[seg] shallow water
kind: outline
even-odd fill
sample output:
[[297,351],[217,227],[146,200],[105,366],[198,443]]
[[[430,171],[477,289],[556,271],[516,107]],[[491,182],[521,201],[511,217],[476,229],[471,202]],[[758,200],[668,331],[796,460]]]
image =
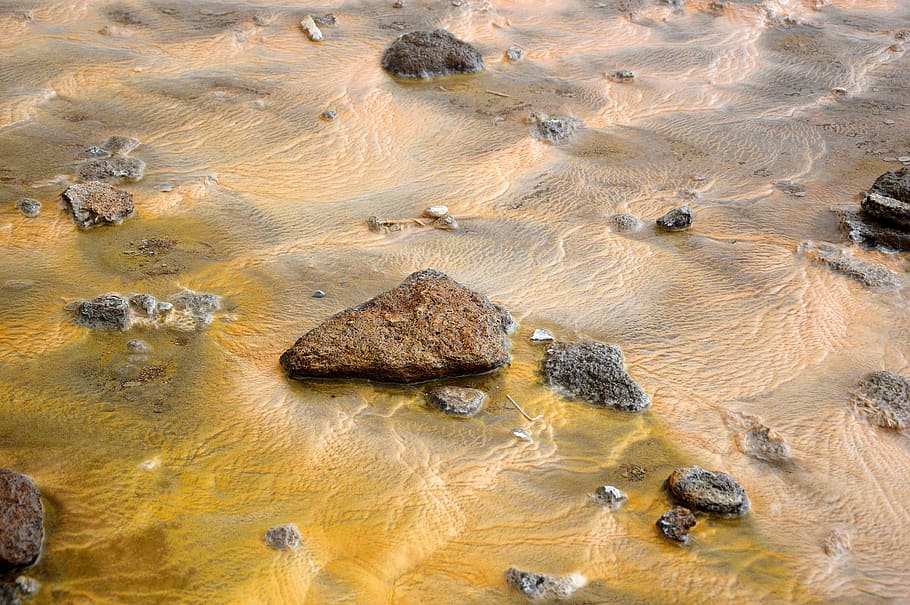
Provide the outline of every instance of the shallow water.
[[[869,290],[796,252],[803,240],[845,243],[830,208],[858,202],[858,193],[910,151],[908,102],[910,5],[898,0],[737,0],[720,7],[698,0],[676,9],[652,0],[408,2],[403,10],[388,2],[264,3],[145,1],[0,2],[0,464],[31,475],[41,490],[48,513],[46,551],[30,575],[43,584],[33,603],[521,603],[502,578],[507,567],[588,577],[571,602],[880,602],[910,599],[909,436],[875,427],[848,405],[851,387],[870,370],[910,371],[910,320],[905,293]],[[333,313],[369,298],[425,266],[441,270],[511,310],[520,323],[510,367],[493,375],[449,381],[490,390],[486,412],[467,420],[443,418],[423,406],[424,385],[399,387],[342,382],[297,383],[283,377],[277,358],[297,337]],[[541,385],[536,371],[544,349],[527,341],[538,326],[564,339],[587,337],[617,343],[654,406],[642,415],[621,414],[560,397]],[[138,214],[121,225],[79,232],[56,203],[86,149],[113,135],[137,136],[144,144],[131,154],[147,163],[144,180],[131,185]],[[169,295],[185,288],[222,295],[226,306],[205,331],[134,329],[126,333],[98,333],[73,325],[64,305],[111,291]],[[676,466],[693,464],[730,472],[745,486],[754,508],[742,521],[700,517],[691,547],[681,548],[662,540],[653,524],[670,504],[660,485]],[[488,67],[484,74],[419,83],[394,81],[378,66],[382,50],[403,30],[442,26],[479,47]],[[793,447],[793,461],[776,465],[746,457],[735,447],[735,413],[758,415]],[[431,204],[447,204],[463,228],[453,233],[415,226],[392,233],[369,232],[366,217],[410,218]],[[533,137],[523,118],[533,111],[577,117],[586,124],[571,143],[553,147]],[[657,233],[652,220],[683,202],[694,208],[696,226],[688,233]],[[282,523],[297,523],[304,541],[294,554],[268,550],[262,534]],[[296,26],[303,16],[332,11],[340,21],[315,45]],[[587,495],[604,483],[627,491],[630,502],[612,513],[591,502]],[[647,227],[631,236],[610,230],[607,216],[634,213]],[[849,534],[853,550],[836,559],[825,554],[824,541],[836,529]],[[123,253],[156,236],[178,242],[153,258]],[[907,281],[904,257],[856,250],[857,258],[883,263]],[[23,196],[39,199],[45,207],[37,219],[23,218],[13,203]],[[125,348],[130,338],[146,339],[154,352],[136,359]],[[507,406],[507,394],[544,420],[531,424]],[[510,65],[502,54],[513,43],[525,49],[526,60]],[[786,179],[805,188],[800,198],[773,184]],[[634,69],[634,82],[613,82],[605,74]],[[534,442],[516,441],[514,427],[526,427]],[[326,108],[338,112],[334,123],[318,119]]]

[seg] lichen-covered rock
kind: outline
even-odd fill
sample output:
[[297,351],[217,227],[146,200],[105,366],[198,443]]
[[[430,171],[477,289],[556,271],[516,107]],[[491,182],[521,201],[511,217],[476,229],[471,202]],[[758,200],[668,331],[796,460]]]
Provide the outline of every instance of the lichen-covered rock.
[[77,177],[83,181],[119,181],[123,180],[138,181],[144,176],[145,162],[136,158],[121,156],[106,158],[100,158],[86,161],[78,166]]
[[676,469],[667,480],[668,489],[673,499],[690,509],[728,516],[740,516],[749,512],[750,502],[742,486],[731,476],[725,473],[710,471],[697,466]]
[[266,532],[264,538],[267,545],[272,548],[279,550],[295,550],[299,546],[301,539],[301,535],[295,524],[286,524],[271,528]]
[[82,301],[75,309],[74,322],[78,325],[92,329],[101,330],[125,330],[130,327],[131,313],[129,300],[117,294],[106,294],[91,300]]
[[651,399],[632,378],[626,371],[623,353],[619,347],[601,342],[568,342],[549,345],[542,366],[542,372],[549,385],[576,397],[582,398],[595,405],[601,405],[631,412],[641,412],[651,405]]
[[86,183],[71,185],[63,192],[62,197],[69,207],[73,221],[82,228],[88,228],[95,225],[110,223],[120,223],[134,212],[133,197],[131,193],[117,189],[105,183],[94,181]]
[[858,386],[853,397],[853,402],[860,410],[866,414],[873,423],[881,427],[902,430],[910,427],[910,381],[904,377],[889,371],[878,371],[868,375]]
[[665,231],[680,231],[688,229],[693,225],[693,215],[691,209],[685,205],[671,210],[661,217],[657,219],[656,223],[659,228]]
[[467,417],[477,414],[481,409],[487,394],[477,389],[447,386],[433,389],[426,394],[427,400],[430,405],[448,415]]
[[507,332],[511,326],[510,316],[483,296],[466,288],[440,272],[428,269],[411,274],[401,285],[362,304],[336,314],[303,336],[280,357],[281,366],[294,378],[363,378],[389,382],[415,382],[451,376],[481,373],[503,367],[510,359]]
[[44,513],[39,492],[30,478],[14,471],[0,468],[0,572],[32,565],[39,557],[44,536]]
[[512,567],[507,570],[505,576],[509,586],[531,599],[548,598],[566,598],[586,584],[586,580],[581,574],[571,574],[564,576],[557,576],[532,572],[525,572]]
[[21,198],[16,204],[16,206],[25,217],[30,218],[36,218],[40,213],[42,206],[41,202],[30,198]]
[[880,264],[856,259],[849,253],[830,244],[822,243],[804,242],[798,246],[798,250],[807,256],[827,266],[832,270],[842,274],[870,288],[886,290],[892,290],[900,288],[901,280],[897,273]]
[[382,67],[394,75],[401,78],[424,79],[453,74],[462,74],[478,72],[484,69],[483,58],[479,51],[469,44],[459,39],[446,30],[438,29],[431,31],[415,31],[401,35],[385,52],[382,58]]
[[674,507],[663,514],[656,523],[656,525],[663,536],[671,540],[683,543],[687,543],[690,539],[689,530],[696,525],[696,518],[692,511],[684,507]]

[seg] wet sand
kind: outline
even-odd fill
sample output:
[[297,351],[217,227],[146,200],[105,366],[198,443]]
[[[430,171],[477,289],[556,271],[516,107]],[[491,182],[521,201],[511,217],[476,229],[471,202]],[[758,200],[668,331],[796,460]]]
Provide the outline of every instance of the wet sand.
[[[804,240],[847,245],[831,208],[858,203],[860,192],[909,152],[910,6],[896,0],[735,0],[721,8],[701,0],[676,8],[648,0],[406,2],[342,2],[322,4],[146,1],[129,2],[0,2],[0,465],[30,475],[46,498],[46,552],[29,574],[43,584],[33,603],[521,603],[502,578],[509,566],[589,579],[570,602],[897,602],[908,598],[910,442],[906,434],[876,427],[849,406],[851,388],[869,371],[910,372],[906,290],[873,291],[796,252]],[[398,387],[355,382],[292,382],[281,373],[277,358],[297,337],[333,313],[366,300],[426,266],[437,268],[509,309],[520,322],[510,367],[493,375],[447,382],[489,390],[487,409],[472,419],[448,419],[425,408],[422,386]],[[543,348],[527,341],[535,328],[547,328],[560,339],[591,338],[622,346],[631,373],[655,402],[644,415],[622,414],[559,397],[537,375]],[[147,162],[143,180],[123,185],[135,198],[137,215],[118,226],[79,231],[56,204],[87,149],[116,134],[143,142],[130,156]],[[111,291],[166,296],[183,288],[219,294],[226,304],[205,331],[135,329],[125,333],[94,333],[73,324],[65,304]],[[700,517],[689,548],[660,538],[653,523],[670,506],[661,484],[675,467],[694,464],[731,473],[747,489],[753,509],[742,521]],[[395,81],[379,67],[382,50],[405,30],[444,27],[482,50],[485,73],[424,82]],[[771,465],[740,453],[729,418],[734,413],[757,415],[792,447],[791,462]],[[452,232],[415,227],[392,233],[370,232],[366,218],[410,218],[432,204],[446,204],[462,228]],[[550,145],[530,135],[529,112],[576,117],[586,124],[567,145]],[[304,540],[293,554],[268,549],[262,539],[267,528],[295,522]],[[685,233],[658,233],[653,220],[684,202],[694,210],[695,225]],[[297,24],[306,15],[331,11],[339,18],[321,43],[310,42]],[[627,491],[629,503],[611,513],[587,496],[604,483]],[[906,285],[907,258],[857,249],[855,257],[889,266]],[[824,541],[836,529],[849,534],[853,550],[836,559],[825,554]],[[639,234],[616,233],[607,218],[630,212],[646,222]],[[123,253],[151,237],[177,241],[155,257]],[[41,216],[28,220],[14,206],[21,196],[42,201]],[[544,420],[531,425],[506,404],[508,394]],[[151,343],[152,354],[136,359],[125,348],[131,337]],[[525,60],[510,64],[502,53],[514,43],[526,51]],[[630,83],[606,77],[621,68],[636,72]],[[777,181],[798,183],[806,195],[784,192]],[[534,442],[516,441],[514,427],[526,427]]]

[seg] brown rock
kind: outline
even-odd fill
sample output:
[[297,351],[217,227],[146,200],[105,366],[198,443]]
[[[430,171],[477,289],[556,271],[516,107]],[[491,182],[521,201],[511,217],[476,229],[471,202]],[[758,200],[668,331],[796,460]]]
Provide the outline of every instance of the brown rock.
[[696,525],[696,518],[692,512],[688,509],[683,507],[674,507],[662,515],[658,520],[656,524],[662,535],[674,541],[685,543],[689,542],[689,529]]
[[79,226],[85,228],[104,223],[118,223],[133,213],[134,209],[132,193],[116,189],[110,185],[97,181],[87,183],[71,185],[63,192],[62,197],[71,210],[73,221]]
[[707,470],[697,466],[676,469],[668,478],[667,483],[670,494],[675,500],[691,509],[728,516],[742,516],[750,510],[750,501],[741,485],[731,476],[725,473]]
[[44,535],[43,522],[43,508],[38,490],[30,478],[26,476],[8,469],[0,469],[0,572],[31,565],[36,561],[40,553]]
[[448,415],[467,417],[476,415],[481,409],[487,394],[477,389],[450,386],[448,387],[439,387],[431,390],[426,395],[428,403],[433,407]]
[[414,273],[399,286],[355,307],[338,313],[303,336],[280,357],[281,365],[292,378],[361,378],[390,382],[416,382],[445,377],[486,372],[502,367],[510,359],[507,333],[514,323],[507,312],[493,304],[484,296],[466,288],[440,272],[429,269]]
[[469,44],[459,39],[446,30],[438,29],[431,31],[415,31],[401,35],[385,52],[382,58],[382,67],[396,76],[402,78],[426,79],[453,74],[478,72],[485,69],[481,53]]

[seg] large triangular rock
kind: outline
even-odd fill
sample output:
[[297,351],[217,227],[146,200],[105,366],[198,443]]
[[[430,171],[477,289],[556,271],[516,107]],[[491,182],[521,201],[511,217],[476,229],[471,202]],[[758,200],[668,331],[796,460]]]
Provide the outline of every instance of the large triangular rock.
[[514,324],[509,314],[482,295],[468,289],[440,272],[428,269],[412,274],[400,285],[360,305],[336,314],[303,336],[280,357],[281,366],[294,378],[361,378],[390,382],[416,382],[445,377],[487,372],[505,365],[510,359],[507,334]]

